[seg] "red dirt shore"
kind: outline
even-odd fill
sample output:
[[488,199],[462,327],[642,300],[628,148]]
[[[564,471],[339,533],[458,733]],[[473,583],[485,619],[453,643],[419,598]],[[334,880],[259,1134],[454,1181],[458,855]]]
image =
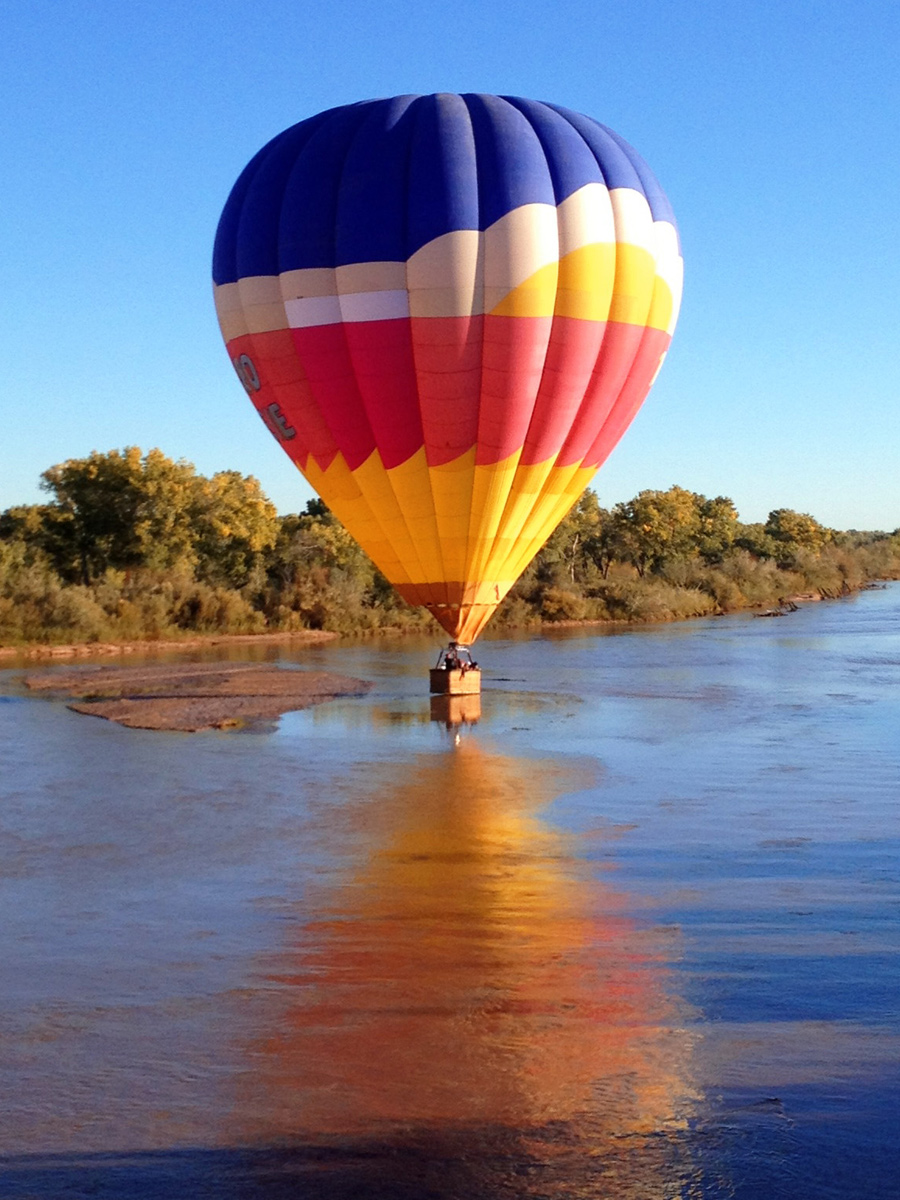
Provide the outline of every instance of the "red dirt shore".
[[364,680],[322,672],[280,668],[266,664],[184,663],[133,667],[103,666],[44,671],[24,679],[28,689],[76,699],[69,707],[78,713],[101,717],[132,728],[192,732],[211,728],[223,729],[276,718],[286,711],[302,709],[343,696],[365,694],[374,685]]

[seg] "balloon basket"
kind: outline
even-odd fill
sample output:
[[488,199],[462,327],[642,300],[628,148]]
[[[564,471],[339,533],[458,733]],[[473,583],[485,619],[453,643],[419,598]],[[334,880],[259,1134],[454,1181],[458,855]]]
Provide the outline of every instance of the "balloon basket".
[[430,691],[433,695],[460,696],[481,694],[481,671],[477,668],[467,670],[435,668],[430,671]]
[[436,666],[430,670],[430,691],[433,695],[454,696],[477,695],[481,690],[481,673],[468,648],[452,641],[447,648],[441,650]]

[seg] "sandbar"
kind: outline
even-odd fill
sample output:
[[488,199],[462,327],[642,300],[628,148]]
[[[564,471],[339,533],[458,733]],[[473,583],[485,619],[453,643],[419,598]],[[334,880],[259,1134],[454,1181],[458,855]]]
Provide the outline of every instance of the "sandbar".
[[68,707],[78,713],[104,718],[130,728],[187,732],[209,729],[226,729],[274,719],[285,712],[302,709],[345,696],[363,695],[371,689],[373,683],[351,677],[318,671],[282,668],[268,664],[240,663],[185,663],[128,667],[110,666],[43,671],[25,678],[27,688],[74,698]]

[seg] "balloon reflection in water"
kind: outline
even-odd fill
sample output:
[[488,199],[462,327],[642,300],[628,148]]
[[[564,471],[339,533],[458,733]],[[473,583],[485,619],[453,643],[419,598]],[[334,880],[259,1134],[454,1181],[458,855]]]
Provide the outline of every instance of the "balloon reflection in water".
[[[568,839],[539,820],[536,810],[562,792],[587,785],[581,772],[546,761],[522,761],[490,754],[466,738],[453,751],[424,757],[374,790],[351,818],[371,848],[367,861],[331,890],[308,897],[286,948],[266,972],[280,1011],[272,1014],[273,1031],[253,1044],[254,1069],[242,1101],[241,1141],[361,1146],[456,1145],[459,1153],[487,1161],[513,1141],[521,1158],[539,1165],[541,1195],[554,1183],[545,1174],[563,1174],[560,1195],[591,1195],[614,1174],[619,1198],[668,1196],[692,1102],[689,1074],[690,1040],[664,964],[674,953],[669,934],[640,927],[626,912],[634,900],[616,893],[573,855]],[[531,1185],[523,1178],[518,1194],[529,1195]]]
[[430,717],[432,721],[443,724],[449,730],[457,730],[463,726],[478,724],[481,718],[481,697],[479,693],[456,695],[433,695],[430,700]]

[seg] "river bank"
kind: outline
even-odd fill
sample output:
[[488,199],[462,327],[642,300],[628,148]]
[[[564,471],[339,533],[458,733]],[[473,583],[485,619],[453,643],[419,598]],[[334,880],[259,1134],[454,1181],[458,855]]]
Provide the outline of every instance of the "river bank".
[[[408,627],[389,626],[342,633],[330,630],[303,630],[173,636],[166,638],[91,641],[59,643],[32,642],[22,645],[0,645],[0,660],[27,660],[169,655],[174,651],[208,650],[222,647],[318,644],[339,639],[394,639],[431,632],[442,643],[447,636],[435,625],[430,629],[413,624]],[[558,616],[543,619],[537,614],[527,616],[520,612],[518,621],[511,612],[505,619],[502,609],[492,627],[497,632],[535,631],[542,629],[606,627],[611,628],[689,620],[703,617],[732,615],[745,612],[768,616],[785,615],[805,604],[844,599],[864,591],[883,588],[889,580],[867,580],[839,591],[802,592],[773,599],[764,599],[755,604],[727,609],[700,604],[694,611],[677,611],[650,606],[639,615],[618,617],[570,616],[565,605],[560,606]]]
[[[418,634],[445,640],[426,610],[407,605],[332,515],[317,504],[306,513],[275,519],[255,550],[233,534],[234,522],[223,519],[190,553],[178,545],[144,544],[145,528],[121,527],[117,543],[72,523],[75,516],[52,505],[0,513],[0,660],[154,653],[156,643],[191,648],[216,645],[222,637],[287,638],[321,632],[354,638]],[[709,499],[674,486],[665,493],[645,492],[610,511],[588,489],[499,603],[490,623],[494,633],[580,622],[647,624],[779,606],[785,597],[837,597],[860,589],[873,580],[900,577],[900,533],[835,531],[789,509],[773,509],[766,524],[742,524],[728,498]]]
[[44,658],[70,658],[129,655],[133,654],[150,655],[178,650],[206,649],[226,645],[254,644],[317,643],[333,640],[340,636],[335,632],[316,630],[273,632],[253,634],[218,634],[203,636],[174,637],[163,639],[69,643],[63,644],[33,643],[22,646],[0,646],[0,659],[21,658],[29,659]]

